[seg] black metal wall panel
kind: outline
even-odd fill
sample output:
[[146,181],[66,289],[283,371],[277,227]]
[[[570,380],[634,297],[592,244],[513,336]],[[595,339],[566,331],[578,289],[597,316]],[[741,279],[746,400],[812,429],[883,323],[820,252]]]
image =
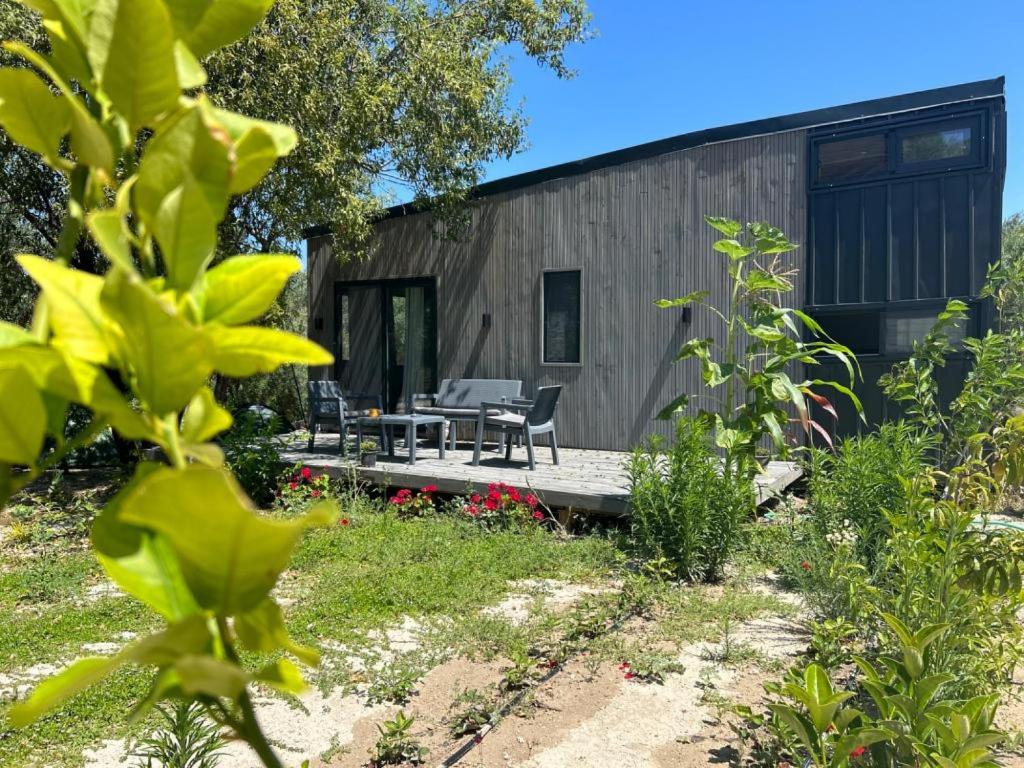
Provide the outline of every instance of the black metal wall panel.
[[955,176],[942,179],[944,264],[945,272],[945,295],[964,296],[972,294],[970,275],[971,260],[970,241],[970,207],[969,176]]
[[870,187],[862,190],[863,198],[863,209],[864,289],[863,302],[878,302],[885,301],[887,297],[888,271],[888,196],[886,187]]
[[914,183],[892,184],[890,191],[890,207],[889,218],[890,240],[890,277],[891,283],[889,295],[890,300],[906,300],[915,298],[916,260],[915,231],[915,194]]
[[836,213],[838,280],[837,290],[839,303],[856,303],[862,301],[861,280],[863,271],[862,260],[862,224],[861,189],[839,191],[836,197],[837,208]]

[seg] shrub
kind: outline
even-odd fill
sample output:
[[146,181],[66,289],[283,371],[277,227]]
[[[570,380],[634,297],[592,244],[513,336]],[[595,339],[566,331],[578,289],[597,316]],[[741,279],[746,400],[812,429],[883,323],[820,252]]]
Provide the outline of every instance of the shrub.
[[237,422],[230,432],[223,437],[222,444],[226,464],[235,475],[242,487],[253,501],[260,506],[269,506],[274,500],[278,481],[283,472],[277,448],[276,427],[274,420],[262,421],[249,413]]
[[436,512],[435,498],[438,488],[434,485],[423,486],[416,494],[412,489],[404,488],[397,491],[389,500],[390,507],[395,510],[400,518],[421,517]]
[[753,503],[753,489],[744,476],[724,475],[720,470],[720,460],[710,446],[708,430],[703,421],[683,417],[678,421],[675,442],[665,449],[659,438],[654,438],[644,447],[635,449],[626,464],[630,478],[633,531],[645,556],[666,558],[680,577],[695,581],[711,581],[720,578],[725,563],[737,541],[743,516]]
[[133,750],[132,757],[136,758],[132,768],[216,768],[225,745],[217,726],[204,715],[202,707],[197,704],[186,702],[178,702],[172,705],[163,705],[156,708],[162,719],[161,726],[148,738],[141,740]]
[[310,468],[296,463],[287,479],[276,492],[277,501],[281,508],[294,512],[301,512],[316,503],[333,496],[330,477],[325,473],[314,473]]
[[478,493],[472,493],[463,507],[464,512],[485,527],[495,529],[501,529],[544,521],[545,515],[541,508],[539,499],[531,493],[524,494],[515,487],[500,482],[488,485],[488,494],[484,496]]

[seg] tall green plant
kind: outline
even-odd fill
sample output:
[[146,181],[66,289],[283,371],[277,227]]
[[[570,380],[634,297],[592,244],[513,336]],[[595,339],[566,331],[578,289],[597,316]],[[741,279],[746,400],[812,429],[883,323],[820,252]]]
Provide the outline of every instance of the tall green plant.
[[[803,311],[782,305],[783,296],[793,291],[792,270],[781,257],[797,248],[780,230],[763,223],[741,224],[730,219],[705,216],[707,224],[725,236],[712,246],[728,258],[727,270],[731,285],[728,301],[720,310],[707,302],[707,291],[698,291],[679,298],[655,301],[659,308],[677,308],[697,303],[720,319],[725,327],[725,339],[699,338],[685,342],[675,360],[698,359],[706,387],[716,391],[716,408],[700,410],[715,423],[715,443],[726,452],[725,472],[750,477],[758,470],[757,449],[763,438],[769,438],[782,455],[789,451],[784,430],[792,409],[806,434],[816,432],[831,445],[830,433],[811,416],[808,399],[835,417],[837,411],[829,400],[811,387],[827,386],[848,397],[858,413],[862,413],[861,403],[851,389],[855,375],[856,361],[850,349],[829,339],[820,325]],[[792,375],[799,365],[818,366],[821,355],[841,360],[849,374],[849,385],[815,378],[793,380]],[[658,418],[671,418],[688,405],[691,393],[683,393],[662,410]]]
[[[287,364],[325,365],[332,356],[301,336],[249,324],[266,311],[300,263],[288,256],[234,256],[208,270],[217,246],[217,226],[235,195],[251,190],[296,141],[291,129],[222,110],[194,91],[206,81],[201,58],[245,35],[265,15],[272,0],[25,0],[43,16],[51,52],[44,56],[19,43],[4,44],[28,66],[0,71],[0,124],[10,137],[67,178],[70,198],[54,260],[24,255],[17,260],[41,290],[30,330],[0,323],[0,502],[109,425],[125,438],[152,443],[166,456],[165,464],[145,463],[95,520],[90,537],[98,560],[112,581],[164,619],[164,628],[111,656],[80,659],[9,710],[10,722],[23,727],[126,664],[154,669],[152,687],[134,715],[169,697],[198,701],[213,720],[252,746],[265,766],[281,766],[256,719],[248,686],[257,682],[292,693],[303,688],[302,674],[283,651],[305,663],[317,663],[318,653],[293,643],[270,593],[305,528],[330,522],[332,511],[321,506],[300,519],[281,521],[261,517],[224,465],[222,452],[211,440],[232,424],[206,384],[213,373],[243,378]],[[110,264],[102,277],[68,267],[79,238],[92,238]],[[72,402],[89,409],[90,425],[69,442],[64,439],[65,413]],[[240,664],[241,650],[252,652],[253,663]]]

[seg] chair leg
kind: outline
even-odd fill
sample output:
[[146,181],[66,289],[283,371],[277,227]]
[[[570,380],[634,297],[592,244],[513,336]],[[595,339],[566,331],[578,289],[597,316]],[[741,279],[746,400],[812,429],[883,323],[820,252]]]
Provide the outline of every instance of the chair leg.
[[484,419],[482,417],[478,419],[477,424],[474,448],[474,452],[472,464],[475,466],[479,465],[484,429]]
[[505,460],[510,462],[511,458],[512,444],[512,439],[511,435],[507,435],[503,430],[502,432],[502,438],[504,442],[505,448]]
[[438,427],[438,442],[439,458],[443,460],[445,457],[445,443],[444,422]]
[[531,434],[528,428],[523,431],[523,436],[526,446],[529,468],[531,471],[535,470],[535,462],[534,447]]
[[310,435],[308,443],[308,450],[311,451],[314,449],[316,432],[316,427],[317,423],[314,418],[310,423]]
[[559,464],[558,449],[556,435],[555,430],[552,428],[550,435],[552,457],[554,466]]
[[457,448],[457,421],[451,420],[446,422],[450,431],[450,449],[454,452]]
[[408,425],[405,429],[407,447],[409,454],[409,464],[412,465],[416,464],[417,428],[413,425]]
[[343,420],[339,424],[339,448],[342,459],[347,456],[347,433],[348,425]]

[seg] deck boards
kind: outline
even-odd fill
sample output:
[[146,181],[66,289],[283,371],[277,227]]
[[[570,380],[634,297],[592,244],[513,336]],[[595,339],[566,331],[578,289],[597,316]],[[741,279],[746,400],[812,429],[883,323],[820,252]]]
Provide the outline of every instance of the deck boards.
[[[456,451],[447,450],[445,460],[438,460],[436,440],[420,441],[417,448],[417,463],[411,466],[406,463],[406,454],[400,443],[394,460],[381,455],[375,468],[360,467],[350,451],[349,460],[343,460],[338,453],[338,438],[336,434],[317,435],[314,451],[307,451],[305,440],[291,439],[281,454],[282,460],[289,463],[301,462],[314,469],[320,469],[335,477],[347,476],[354,471],[363,478],[383,487],[421,487],[431,483],[444,493],[486,492],[488,484],[501,482],[534,492],[547,506],[618,515],[628,514],[628,479],[624,466],[625,452],[560,448],[560,465],[552,466],[550,451],[545,446],[537,449],[537,471],[530,472],[525,465],[525,449],[513,449],[511,464],[493,450],[485,450],[479,466],[472,466],[472,444],[460,443]],[[771,462],[756,480],[759,503],[788,487],[801,476],[801,469],[793,462]]]

